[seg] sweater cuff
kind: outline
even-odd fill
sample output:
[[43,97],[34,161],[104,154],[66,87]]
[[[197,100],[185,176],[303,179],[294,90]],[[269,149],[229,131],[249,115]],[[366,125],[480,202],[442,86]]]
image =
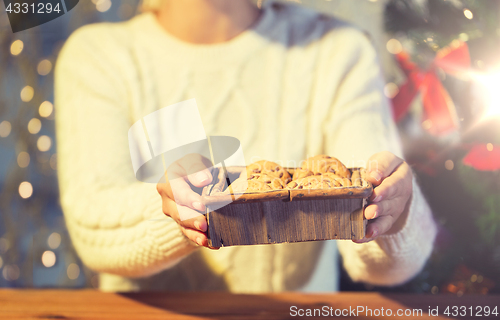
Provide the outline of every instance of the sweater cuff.
[[413,188],[413,194],[407,219],[402,229],[398,232],[394,234],[379,236],[375,241],[385,253],[391,256],[406,255],[411,252],[419,256],[428,257],[432,250],[437,231],[437,226],[433,218],[432,213],[414,177],[412,182]]
[[199,247],[187,238],[182,232],[178,224],[172,219],[162,214],[155,219],[149,220],[148,232],[154,244],[154,246],[158,248],[159,253],[170,258],[168,264],[162,266],[162,269],[171,267],[177,263],[197,248]]
[[188,239],[182,232],[178,224],[171,218],[165,215],[162,210],[162,205],[161,198],[156,193],[151,200],[152,205],[146,214],[147,219],[144,221],[147,225],[146,230],[151,246],[156,257],[152,256],[151,263],[145,263],[150,266],[147,275],[151,275],[172,267],[199,247]]

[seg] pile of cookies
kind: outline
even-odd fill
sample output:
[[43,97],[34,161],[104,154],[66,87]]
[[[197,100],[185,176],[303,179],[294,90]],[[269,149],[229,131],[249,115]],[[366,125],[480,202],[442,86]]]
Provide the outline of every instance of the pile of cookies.
[[[300,168],[294,169],[293,176],[284,168],[278,164],[270,161],[262,160],[247,166],[245,171],[241,172],[240,177],[228,186],[224,192],[225,193],[253,192],[286,189],[325,189],[339,187],[348,187],[354,185],[351,181],[351,171],[344,166],[338,159],[325,155],[318,155],[307,159]],[[358,179],[360,174],[356,171],[356,177],[352,177]]]

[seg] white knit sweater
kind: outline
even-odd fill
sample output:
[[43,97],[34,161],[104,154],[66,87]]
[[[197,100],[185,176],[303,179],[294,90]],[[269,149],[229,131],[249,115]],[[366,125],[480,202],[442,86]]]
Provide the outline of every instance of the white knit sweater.
[[[56,69],[56,118],[61,200],[68,229],[77,252],[87,266],[101,273],[101,289],[111,291],[148,289],[177,290],[229,290],[233,292],[265,292],[300,289],[315,274],[315,278],[334,283],[337,271],[334,263],[337,253],[335,245],[323,249],[323,242],[231,247],[214,251],[193,245],[184,237],[176,223],[162,214],[161,201],[154,185],[135,180],[129,153],[127,132],[132,124],[151,112],[189,98],[196,98],[207,135],[226,135],[238,138],[242,143],[247,163],[260,159],[280,161],[285,165],[293,165],[309,156],[324,153],[337,157],[349,166],[362,165],[374,153],[387,149],[401,157],[401,149],[388,104],[382,93],[382,81],[375,51],[365,34],[339,21],[296,6],[269,4],[254,27],[223,44],[196,45],[183,42],[166,33],[149,12],[122,23],[104,23],[83,27],[72,35],[61,52]],[[432,249],[436,228],[432,215],[415,182],[413,200],[406,226],[397,234],[385,236],[366,244],[356,244],[349,240],[335,241],[343,258],[344,265],[352,279],[379,285],[396,285],[408,280],[421,270]],[[320,258],[328,263],[315,269]]]

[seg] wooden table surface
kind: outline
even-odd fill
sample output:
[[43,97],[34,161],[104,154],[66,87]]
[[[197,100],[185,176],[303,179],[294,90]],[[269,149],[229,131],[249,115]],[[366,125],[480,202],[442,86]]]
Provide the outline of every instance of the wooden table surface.
[[[307,319],[326,319],[330,318],[357,319],[379,319],[384,317],[375,315],[376,309],[386,314],[389,308],[394,314],[389,318],[426,319],[447,319],[442,313],[448,306],[463,306],[467,308],[472,307],[475,315],[479,306],[488,306],[492,309],[500,303],[500,295],[466,295],[459,297],[452,295],[424,295],[402,294],[362,293],[349,292],[326,294],[313,294],[291,293],[256,295],[240,295],[224,293],[127,293],[123,294],[105,293],[94,290],[50,290],[0,289],[0,319],[121,319],[165,319],[169,320],[186,319],[297,319],[301,316],[292,316],[294,310],[318,309],[331,311],[334,316],[310,317],[303,317]],[[373,310],[372,316],[362,311],[357,316],[353,314],[335,317],[335,309],[345,309],[344,314],[351,308],[355,310],[359,307],[369,308]],[[407,310],[422,309],[423,315],[405,316],[400,317],[395,315],[398,309]],[[429,306],[432,309],[439,308],[440,317],[432,317],[428,315]],[[486,318],[484,314],[480,317],[470,316],[470,308],[467,316],[448,317],[459,319]],[[500,315],[489,317],[500,318]]]

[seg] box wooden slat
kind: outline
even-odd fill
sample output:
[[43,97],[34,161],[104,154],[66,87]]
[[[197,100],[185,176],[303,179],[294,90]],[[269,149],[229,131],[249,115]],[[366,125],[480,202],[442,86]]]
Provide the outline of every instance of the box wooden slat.
[[[364,180],[362,186],[314,190],[301,189],[283,190],[243,194],[228,205],[212,210],[216,204],[227,202],[232,195],[216,193],[212,195],[210,188],[205,188],[202,199],[207,207],[207,213],[209,245],[215,247],[241,245],[283,243],[335,239],[360,239],[364,237],[366,229],[366,221],[363,215],[363,211],[366,201],[372,191],[372,186]],[[214,185],[220,184],[224,176],[218,175],[218,180]],[[351,170],[360,170],[356,168]]]

